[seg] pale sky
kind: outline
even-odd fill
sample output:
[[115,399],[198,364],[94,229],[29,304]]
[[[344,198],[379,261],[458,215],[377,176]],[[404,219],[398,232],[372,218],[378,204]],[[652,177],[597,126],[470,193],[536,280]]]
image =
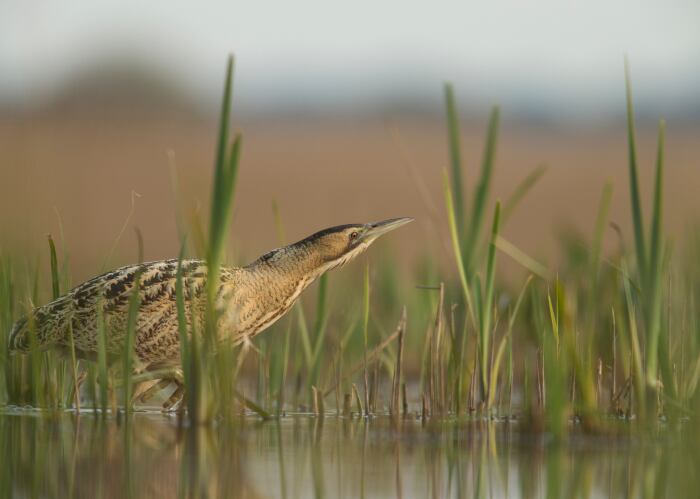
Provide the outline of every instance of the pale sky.
[[251,108],[298,107],[369,107],[406,98],[432,105],[440,100],[442,81],[453,80],[461,100],[479,108],[495,102],[516,107],[544,105],[590,116],[621,107],[623,56],[630,56],[636,99],[654,111],[671,112],[700,106],[700,0],[645,1],[566,0],[456,2],[359,0],[340,2],[320,0],[222,2],[132,1],[0,0],[0,102],[35,102],[51,94],[73,75],[103,57],[136,56],[142,64],[155,67],[197,100],[209,105],[218,101],[225,58],[230,51],[237,55],[236,101]]

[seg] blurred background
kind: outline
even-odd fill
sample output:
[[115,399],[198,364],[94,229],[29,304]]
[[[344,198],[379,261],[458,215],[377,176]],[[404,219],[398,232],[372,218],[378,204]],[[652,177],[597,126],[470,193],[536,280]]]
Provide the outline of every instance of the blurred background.
[[[554,0],[475,2],[326,1],[209,3],[112,1],[72,2],[50,1],[3,2],[0,18],[0,251],[34,248],[27,258],[45,257],[45,235],[51,233],[70,255],[74,278],[85,278],[102,268],[136,259],[133,225],[143,232],[148,260],[178,255],[178,216],[185,225],[198,216],[206,221],[217,124],[226,55],[235,53],[234,122],[245,138],[232,236],[236,260],[249,260],[279,243],[271,205],[279,206],[288,243],[329,225],[412,215],[419,222],[384,241],[407,267],[428,254],[448,263],[450,255],[440,172],[449,164],[442,84],[453,81],[458,96],[469,190],[478,174],[489,108],[498,103],[502,113],[493,192],[504,199],[539,164],[548,170],[511,219],[504,236],[530,254],[554,264],[561,239],[572,233],[591,234],[600,192],[608,179],[616,185],[610,217],[629,235],[623,59],[630,59],[639,135],[639,155],[645,199],[649,199],[658,118],[667,119],[667,219],[671,236],[680,239],[700,207],[700,4],[694,0],[558,2]],[[518,269],[504,262],[502,272]]]

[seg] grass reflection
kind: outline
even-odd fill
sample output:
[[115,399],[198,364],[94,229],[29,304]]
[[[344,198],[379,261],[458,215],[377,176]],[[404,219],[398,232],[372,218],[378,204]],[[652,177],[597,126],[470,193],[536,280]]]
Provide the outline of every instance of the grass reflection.
[[395,420],[389,417],[355,420],[332,417],[293,416],[266,423],[243,418],[235,424],[224,423],[211,427],[185,427],[174,417],[137,411],[131,419],[105,419],[87,415],[61,414],[44,418],[37,412],[12,412],[0,414],[0,443],[7,459],[0,469],[1,497],[68,497],[84,498],[151,497],[155,498],[230,497],[448,497],[681,497],[695,490],[698,459],[696,436],[688,427],[669,435],[644,436],[629,429],[613,436],[599,437],[574,433],[566,443],[542,434],[521,433],[515,423],[457,421],[423,425],[418,420]]

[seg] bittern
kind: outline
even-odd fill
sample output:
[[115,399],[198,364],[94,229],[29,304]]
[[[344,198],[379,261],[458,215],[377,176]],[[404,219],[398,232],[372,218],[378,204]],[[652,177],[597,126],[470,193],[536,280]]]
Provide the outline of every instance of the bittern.
[[[76,355],[79,359],[96,361],[98,348],[97,307],[102,307],[105,329],[105,343],[108,359],[112,363],[123,354],[126,335],[130,295],[136,286],[140,301],[135,329],[135,371],[140,373],[167,370],[176,372],[180,365],[180,346],[176,292],[178,260],[164,260],[122,267],[87,281],[55,300],[34,310],[15,324],[9,336],[9,351],[27,353],[33,346],[41,350],[55,349],[68,355],[71,331]],[[322,230],[293,244],[270,251],[245,267],[222,267],[216,298],[218,341],[228,340],[236,344],[248,341],[277,321],[288,311],[307,287],[324,273],[345,264],[362,253],[380,236],[409,222],[412,218],[398,218],[375,223],[341,225]],[[186,319],[189,331],[193,322],[203,325],[206,313],[207,265],[205,261],[192,259],[181,262]],[[176,391],[164,405],[167,410],[182,398],[183,388],[181,376],[171,376],[159,382],[161,388],[173,381],[177,386]]]

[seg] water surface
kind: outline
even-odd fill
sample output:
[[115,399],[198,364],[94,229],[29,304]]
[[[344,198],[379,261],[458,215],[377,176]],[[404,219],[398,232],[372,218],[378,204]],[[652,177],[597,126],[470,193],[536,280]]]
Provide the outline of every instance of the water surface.
[[193,497],[279,497],[287,498],[330,497],[344,498],[371,497],[696,497],[700,457],[693,440],[698,432],[662,430],[656,434],[622,430],[607,436],[586,436],[576,432],[565,442],[557,443],[549,436],[519,432],[517,423],[460,421],[426,424],[414,418],[394,423],[387,417],[346,419],[333,416],[322,418],[300,415],[264,422],[249,416],[208,428],[190,428],[171,415],[141,412],[128,419],[66,413],[50,416],[39,411],[5,410],[0,415],[0,445],[3,457],[0,469],[0,492],[3,497],[66,497],[89,498],[145,497],[154,498]]

